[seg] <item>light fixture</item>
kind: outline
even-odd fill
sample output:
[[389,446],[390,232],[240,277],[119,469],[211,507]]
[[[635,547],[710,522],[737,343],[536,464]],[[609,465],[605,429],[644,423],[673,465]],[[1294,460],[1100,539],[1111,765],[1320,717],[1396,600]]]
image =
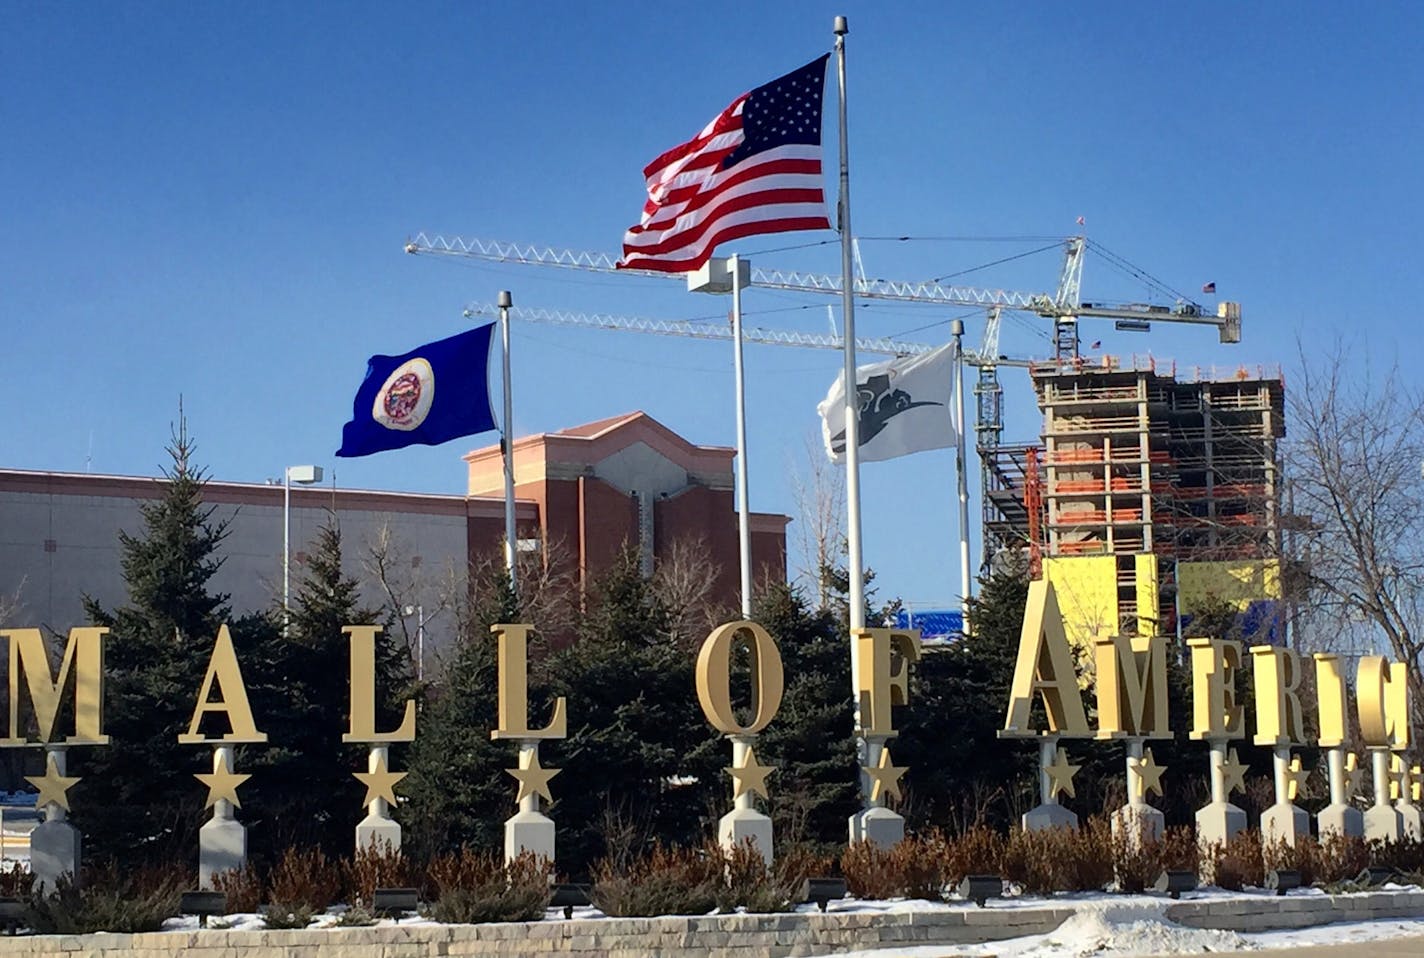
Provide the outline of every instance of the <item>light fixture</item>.
[[1168,869],[1162,872],[1155,881],[1153,887],[1156,892],[1168,894],[1172,899],[1178,899],[1181,893],[1195,890],[1198,884],[1196,875],[1193,871]]
[[800,897],[803,902],[816,904],[821,912],[826,912],[830,901],[839,900],[845,897],[847,893],[847,885],[844,878],[826,877],[809,877],[804,880]]
[[1000,876],[979,874],[981,875],[968,875],[962,880],[957,889],[958,894],[964,899],[973,901],[978,907],[984,907],[988,898],[997,898],[1002,896],[1003,888],[1003,880]]

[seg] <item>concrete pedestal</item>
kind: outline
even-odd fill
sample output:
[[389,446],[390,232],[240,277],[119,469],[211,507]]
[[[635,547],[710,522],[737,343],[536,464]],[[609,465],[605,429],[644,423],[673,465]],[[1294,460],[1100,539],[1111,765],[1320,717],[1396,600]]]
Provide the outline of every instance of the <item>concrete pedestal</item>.
[[[247,839],[245,826],[236,820],[234,804],[225,798],[214,801],[212,816],[199,830],[199,889],[213,889],[213,877],[218,873],[245,868],[247,860]],[[228,745],[214,747],[214,773],[233,773],[234,748]]]
[[1349,804],[1349,792],[1345,753],[1342,748],[1334,747],[1325,752],[1331,802],[1317,814],[1318,835],[1323,839],[1330,835],[1349,837],[1362,837],[1364,833],[1363,813]]
[[1398,810],[1389,803],[1389,749],[1373,748],[1371,754],[1374,803],[1363,815],[1365,838],[1369,841],[1380,841],[1387,842],[1398,841],[1403,834],[1403,820]]
[[555,857],[555,826],[552,820],[537,810],[523,809],[505,821],[505,861],[512,861],[523,853],[531,853],[535,856],[553,861]]
[[1349,837],[1362,837],[1365,831],[1364,818],[1360,810],[1345,804],[1331,804],[1322,809],[1317,816],[1318,833],[1322,839],[1331,834]]
[[773,850],[773,825],[769,817],[753,808],[737,807],[719,819],[718,838],[720,845],[729,850],[752,840],[768,867],[771,863]]
[[1022,815],[1022,826],[1025,831],[1038,831],[1056,828],[1077,828],[1079,824],[1078,815],[1057,802],[1040,804]]
[[1263,842],[1268,845],[1281,842],[1294,847],[1299,839],[1310,836],[1309,815],[1304,810],[1290,803],[1278,802],[1262,812],[1260,827]]
[[231,817],[230,803],[222,801],[217,805],[229,805],[227,817],[218,817],[216,805],[214,816],[199,829],[199,889],[213,889],[213,877],[219,873],[242,869],[246,863],[247,844],[245,826]]
[[1195,819],[1198,842],[1203,845],[1222,844],[1228,842],[1247,827],[1248,821],[1246,811],[1228,801],[1210,803],[1198,810]]
[[1395,807],[1400,817],[1402,836],[1418,841],[1424,838],[1424,819],[1418,806],[1411,803],[1399,802]]
[[1022,816],[1022,826],[1025,831],[1039,831],[1060,828],[1078,828],[1079,820],[1075,813],[1058,803],[1051,776],[1047,770],[1055,761],[1057,756],[1057,736],[1046,736],[1039,740],[1039,792],[1040,804],[1031,809]]
[[[389,816],[389,803],[385,798],[377,796],[372,798],[367,807],[369,812],[357,825],[355,831],[355,847],[357,851],[379,851],[399,852],[402,842],[402,827]],[[370,746],[368,756],[368,774],[388,774],[389,746],[377,744]]]
[[48,819],[35,827],[30,834],[30,868],[36,890],[54,890],[61,877],[68,876],[68,880],[77,885],[81,875],[82,835],[76,828],[64,820]]
[[1143,844],[1160,840],[1165,828],[1165,818],[1162,812],[1145,803],[1123,805],[1112,814],[1112,831],[1115,837],[1125,838],[1128,849],[1139,849]]
[[905,831],[904,819],[897,813],[887,808],[874,806],[849,817],[850,842],[867,841],[882,849],[891,847],[904,839]]
[[[881,848],[888,848],[904,840],[905,824],[902,816],[879,803],[882,799],[873,801],[870,777],[862,770],[860,779],[863,809],[849,817],[848,824],[849,843],[868,841]],[[876,767],[886,746],[887,737],[867,737],[859,739],[858,747],[861,757],[861,765],[865,768]]]
[[401,826],[385,814],[379,814],[374,810],[355,827],[355,846],[358,851],[386,851],[397,852],[401,849],[402,833]]
[[1397,809],[1387,804],[1376,804],[1365,810],[1363,814],[1364,836],[1369,841],[1393,842],[1398,840],[1403,834],[1403,820]]

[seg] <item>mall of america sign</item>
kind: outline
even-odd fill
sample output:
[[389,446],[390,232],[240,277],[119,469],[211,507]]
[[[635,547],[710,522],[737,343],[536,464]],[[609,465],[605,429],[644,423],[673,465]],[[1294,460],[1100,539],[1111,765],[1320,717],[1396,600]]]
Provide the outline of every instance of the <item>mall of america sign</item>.
[[[1368,768],[1345,749],[1350,702],[1340,656],[1321,653],[1306,660],[1288,648],[1203,638],[1188,640],[1192,678],[1192,740],[1206,742],[1211,801],[1195,815],[1201,841],[1224,841],[1246,826],[1246,813],[1229,800],[1246,773],[1231,743],[1248,737],[1244,705],[1237,698],[1236,677],[1249,661],[1254,679],[1254,744],[1272,749],[1276,802],[1261,815],[1265,839],[1292,843],[1310,831],[1308,815],[1293,803],[1306,771],[1292,748],[1313,743],[1325,752],[1331,801],[1318,815],[1319,831],[1390,840],[1420,834],[1420,769],[1403,759],[1410,744],[1410,699],[1406,665],[1374,655],[1360,658],[1354,684],[1355,712],[1372,774],[1373,804],[1363,812],[1350,802]],[[1074,766],[1061,744],[1065,740],[1125,741],[1128,802],[1114,814],[1114,827],[1134,843],[1161,834],[1162,814],[1145,801],[1149,791],[1161,794],[1163,771],[1147,742],[1173,738],[1167,707],[1167,638],[1159,636],[1104,636],[1090,647],[1098,727],[1089,726],[1074,656],[1050,582],[1031,582],[1002,738],[1033,738],[1040,752],[1040,803],[1023,817],[1024,828],[1076,827],[1077,817],[1058,798],[1073,795]],[[0,629],[8,648],[9,727],[0,747],[42,747],[46,752],[44,774],[30,777],[45,817],[31,835],[31,867],[39,884],[80,873],[81,835],[66,819],[69,789],[78,779],[65,773],[68,747],[110,745],[103,723],[104,654],[108,628],[72,628],[56,666],[39,628]],[[772,635],[753,621],[736,621],[714,628],[699,651],[695,692],[707,720],[731,742],[732,809],[719,821],[719,839],[728,844],[751,840],[770,859],[772,823],[754,802],[769,797],[767,778],[774,769],[757,761],[755,739],[776,717],[785,684],[781,657]],[[214,874],[245,865],[247,832],[236,816],[239,788],[250,776],[234,770],[234,747],[267,742],[249,702],[237,653],[226,625],[217,634],[188,725],[176,740],[211,750],[211,771],[198,773],[212,817],[199,829],[200,884],[210,888]],[[850,820],[850,838],[888,845],[904,837],[904,821],[891,807],[907,769],[892,762],[893,707],[909,701],[911,666],[922,654],[915,630],[868,628],[853,631],[850,651],[863,806]],[[491,737],[516,746],[517,812],[505,822],[505,856],[528,852],[554,859],[554,822],[544,813],[558,769],[540,763],[540,742],[566,737],[566,700],[556,699],[544,725],[530,724],[526,656],[532,625],[503,624],[491,627],[498,650],[498,713]],[[389,747],[417,736],[416,702],[407,699],[395,728],[377,728],[375,651],[378,625],[346,626],[349,647],[348,726],[340,741],[369,746],[367,766],[352,773],[365,787],[365,815],[355,827],[357,847],[400,846],[401,830],[390,814],[403,773],[390,768]],[[741,710],[732,702],[731,663],[740,653],[750,664],[750,702]],[[1314,665],[1315,729],[1307,731],[1301,695],[1308,660]],[[73,689],[73,734],[55,738],[62,700]]]

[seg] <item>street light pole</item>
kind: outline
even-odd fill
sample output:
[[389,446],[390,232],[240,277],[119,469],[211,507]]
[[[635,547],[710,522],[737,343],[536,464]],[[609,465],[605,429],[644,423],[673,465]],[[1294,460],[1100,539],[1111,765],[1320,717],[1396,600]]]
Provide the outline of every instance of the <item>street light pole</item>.
[[283,635],[287,632],[290,614],[290,524],[291,484],[295,482],[305,485],[321,482],[323,475],[322,467],[313,465],[285,467],[283,475],[284,498],[283,503],[283,539],[282,562],[283,588],[282,594],[283,616]]

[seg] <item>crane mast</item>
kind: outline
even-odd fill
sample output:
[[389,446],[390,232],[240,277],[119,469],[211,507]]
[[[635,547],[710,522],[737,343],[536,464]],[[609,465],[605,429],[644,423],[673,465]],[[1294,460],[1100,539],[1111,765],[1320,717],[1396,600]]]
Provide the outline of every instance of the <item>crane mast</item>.
[[[976,449],[981,465],[982,528],[982,571],[988,572],[993,555],[1027,516],[1024,499],[1025,477],[1005,472],[1004,462],[1031,461],[1031,446],[1003,446],[1003,392],[997,371],[1000,366],[1031,367],[1035,359],[1000,355],[999,346],[1003,310],[1035,314],[1053,321],[1054,361],[1076,360],[1079,355],[1078,319],[1083,318],[1113,319],[1128,329],[1147,330],[1151,321],[1214,326],[1222,343],[1240,342],[1241,318],[1239,303],[1220,302],[1214,315],[1198,303],[1180,299],[1173,307],[1081,302],[1081,285],[1086,239],[1081,235],[1066,237],[1058,284],[1054,293],[1034,293],[923,282],[907,282],[851,276],[855,295],[866,299],[986,309],[984,337],[978,350],[964,350],[964,361],[976,367]],[[679,275],[654,271],[617,269],[616,259],[608,254],[492,240],[420,233],[406,244],[406,253],[670,279]],[[682,320],[657,320],[515,307],[509,315],[523,321],[719,340],[731,340],[731,328]],[[841,296],[845,280],[839,276],[755,267],[751,273],[751,285],[787,291]],[[754,327],[742,330],[745,341],[772,345],[841,349],[840,337]],[[935,348],[924,344],[857,337],[858,351],[895,355],[917,355]],[[494,307],[472,303],[465,315],[487,315]],[[993,519],[996,510],[1007,522]]]

